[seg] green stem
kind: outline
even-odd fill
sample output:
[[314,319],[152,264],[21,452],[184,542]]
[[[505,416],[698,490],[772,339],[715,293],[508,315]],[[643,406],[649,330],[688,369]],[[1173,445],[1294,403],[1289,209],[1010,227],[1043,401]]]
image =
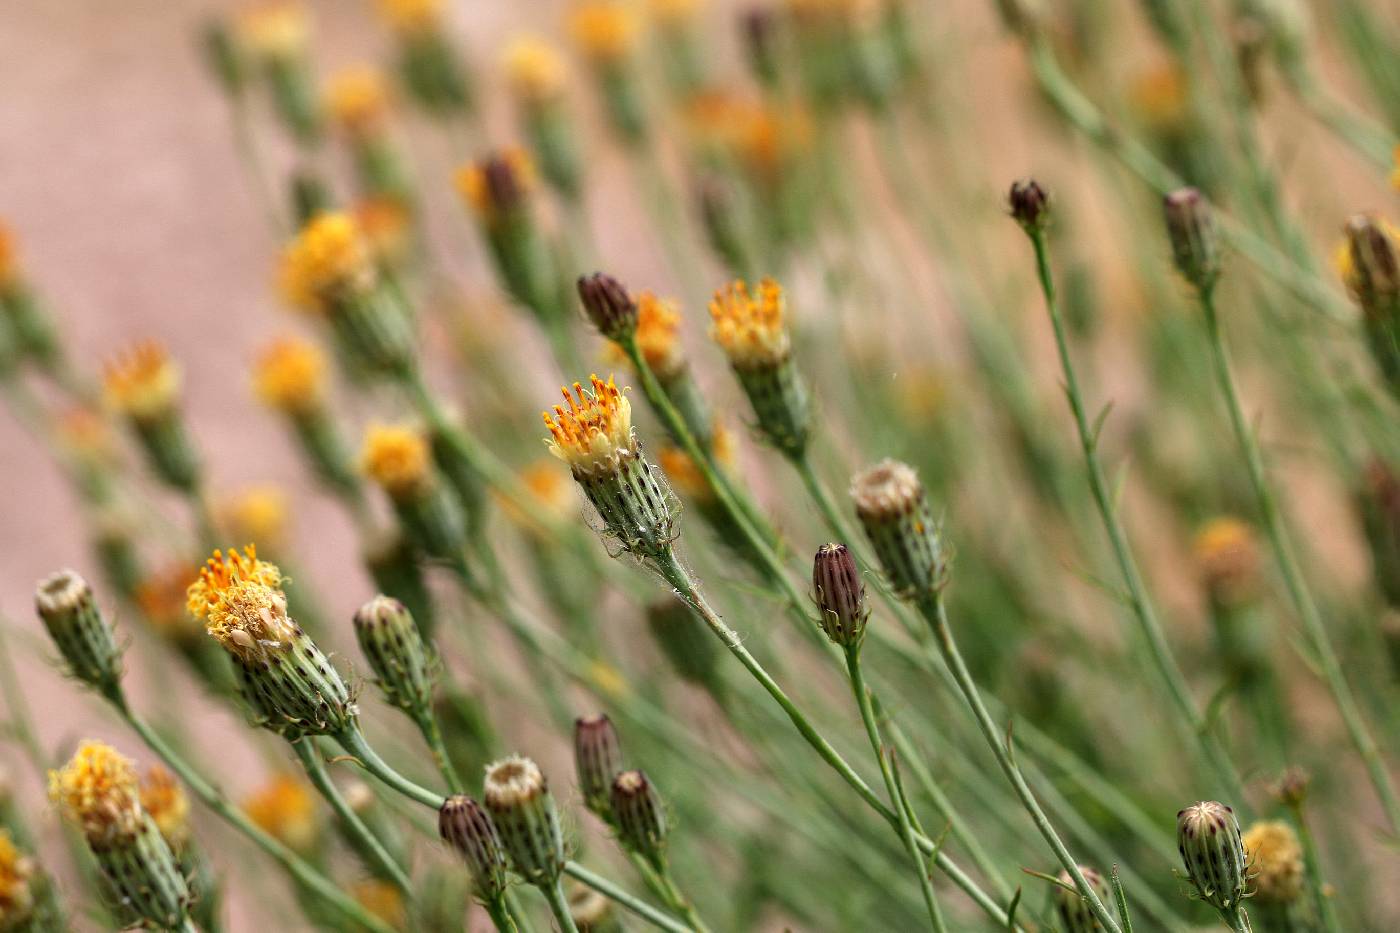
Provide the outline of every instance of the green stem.
[[567,861],[563,868],[564,872],[587,886],[597,891],[624,908],[657,927],[670,933],[689,933],[689,928],[680,922],[623,889],[610,880],[593,872],[577,862]]
[[932,884],[931,876],[927,870],[915,838],[915,830],[905,809],[901,804],[902,794],[894,776],[888,754],[881,739],[868,687],[865,682],[860,661],[860,647],[858,643],[845,649],[850,684],[869,740],[892,804],[898,815],[898,832],[912,860],[930,920],[930,927],[938,933],[945,933],[946,929]]
[[1318,919],[1323,930],[1329,933],[1341,933],[1342,928],[1338,919],[1332,897],[1328,896],[1321,872],[1320,854],[1314,837],[1309,826],[1301,803],[1291,803],[1290,806],[1304,854],[1308,884],[1313,898]]
[[419,785],[400,774],[383,760],[370,745],[357,725],[353,725],[344,731],[333,736],[345,751],[357,759],[367,771],[392,789],[415,801],[435,810],[440,810],[446,799],[443,795]]
[[128,708],[123,697],[119,695],[112,699],[117,711],[128,724],[202,802],[280,864],[301,885],[313,892],[350,922],[376,933],[394,933],[392,928],[371,914],[333,882],[276,839],[251,822],[242,811],[230,804],[222,792],[206,780],[165,742],[163,738],[143,719]]
[[406,897],[411,897],[412,885],[406,873],[349,804],[331,779],[319,752],[311,738],[303,738],[291,744],[309,779],[339,818],[343,827],[357,842],[359,848],[368,855],[383,874]]
[[496,930],[500,933],[516,933],[517,927],[503,896],[502,897],[484,901],[482,905]]
[[454,794],[464,793],[464,786],[448,754],[436,713],[429,707],[421,716],[415,717],[417,724],[438,769],[450,791]]
[[1059,307],[1043,230],[1032,229],[1028,233],[1034,249],[1040,284],[1054,331],[1066,394],[1075,422],[1086,466],[1089,485],[1127,591],[1128,603],[1149,647],[1149,652],[1168,691],[1178,715],[1191,734],[1196,737],[1222,785],[1238,802],[1245,802],[1243,785],[1227,755],[1211,733],[1203,715],[1192,697],[1184,676],[1176,663],[1148,595],[1146,585],[1129,545],[1126,532],[1117,514],[1097,449],[1098,431],[1091,424],[1084,404]]
[[550,909],[556,920],[562,933],[579,933],[569,909],[560,880],[557,878],[551,883],[539,885],[539,889],[545,897]]
[[709,929],[700,917],[692,902],[687,898],[676,883],[666,860],[662,858],[652,866],[660,886],[662,898],[672,910],[682,916],[692,929],[698,933],[710,933]]
[[1352,742],[1362,758],[1371,781],[1393,831],[1400,834],[1400,802],[1385,764],[1357,706],[1328,635],[1319,610],[1296,559],[1264,467],[1258,444],[1245,417],[1220,327],[1212,287],[1200,291],[1200,301],[1205,316],[1214,373],[1245,463],[1264,527],[1286,588],[1302,623],[1322,676],[1332,694]]
[[1100,923],[1111,933],[1121,933],[1118,924],[1086,879],[1077,862],[1070,854],[1024,779],[997,727],[982,701],[978,690],[952,636],[941,594],[936,590],[920,599],[918,605],[934,634],[936,641],[946,663],[972,711],[975,719],[1001,768],[1042,835]]

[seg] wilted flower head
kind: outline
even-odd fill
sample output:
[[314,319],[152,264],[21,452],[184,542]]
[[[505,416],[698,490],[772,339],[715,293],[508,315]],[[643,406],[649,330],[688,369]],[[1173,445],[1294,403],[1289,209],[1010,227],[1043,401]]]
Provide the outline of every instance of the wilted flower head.
[[585,390],[580,383],[574,383],[572,395],[567,388],[561,390],[567,407],[555,405],[552,415],[545,411],[543,418],[551,436],[547,443],[551,453],[568,464],[576,475],[616,471],[621,456],[635,453],[636,448],[631,429],[631,406],[623,391],[617,387],[612,377],[605,383],[595,374],[590,377],[591,391]]
[[782,287],[773,279],[762,279],[755,293],[741,280],[736,280],[716,292],[709,306],[712,319],[712,335],[736,369],[775,366],[787,359],[791,349],[791,341],[785,325],[785,302]]
[[360,65],[340,71],[329,79],[326,95],[326,107],[332,119],[351,138],[371,137],[383,131],[391,102],[389,87],[384,75],[374,66]]
[[290,414],[300,414],[318,410],[324,405],[326,386],[326,358],[320,348],[312,342],[296,336],[284,336],[276,339],[266,347],[257,359],[253,374],[253,383],[258,398],[271,408]]
[[943,585],[946,569],[932,513],[922,484],[913,468],[902,462],[886,459],[853,477],[850,493],[859,517],[884,571],[896,593],[907,598],[926,595]]
[[367,430],[360,461],[363,471],[395,500],[413,497],[429,486],[432,480],[432,463],[430,447],[422,432],[411,426],[373,424]]
[[301,778],[287,774],[279,774],[269,780],[243,800],[242,809],[256,825],[295,851],[305,853],[315,848],[320,832],[320,823],[316,808],[316,798],[310,786]]
[[282,577],[277,565],[257,559],[255,545],[248,545],[240,554],[235,548],[226,552],[216,550],[199,572],[199,577],[187,588],[188,606],[191,613],[205,621],[207,630],[229,651],[239,657],[256,657],[269,648],[283,645],[296,634],[295,625],[286,617],[286,599],[281,591]]
[[488,765],[486,772],[483,793],[484,802],[499,833],[502,845],[515,871],[531,883],[545,885],[556,883],[564,861],[563,838],[556,807],[543,774],[532,760],[518,756],[511,756]]
[[105,398],[111,407],[122,414],[137,420],[145,421],[158,419],[168,414],[173,409],[179,394],[181,382],[180,370],[161,344],[153,340],[137,343],[126,351],[111,358],[105,366],[103,380]]
[[96,741],[84,741],[63,769],[49,771],[49,796],[70,820],[79,826],[90,845],[96,848],[116,845],[135,836],[141,828],[142,820],[139,786],[133,764],[110,746]]
[[1304,877],[1303,851],[1296,833],[1291,825],[1282,821],[1262,821],[1254,823],[1242,838],[1247,857],[1253,896],[1261,903],[1274,904],[1290,904],[1297,900],[1302,892]]
[[368,292],[374,284],[375,274],[369,244],[352,216],[343,212],[328,212],[312,218],[283,252],[280,271],[280,284],[284,295],[291,304],[302,309],[330,314],[342,301]]
[[553,100],[560,96],[568,78],[567,66],[556,48],[546,40],[536,35],[524,35],[516,38],[507,45],[503,54],[504,67],[511,90],[519,100],[528,105],[539,105]]
[[585,57],[599,65],[613,65],[631,55],[639,35],[639,24],[634,12],[618,0],[584,0],[575,6],[569,21],[570,33]]

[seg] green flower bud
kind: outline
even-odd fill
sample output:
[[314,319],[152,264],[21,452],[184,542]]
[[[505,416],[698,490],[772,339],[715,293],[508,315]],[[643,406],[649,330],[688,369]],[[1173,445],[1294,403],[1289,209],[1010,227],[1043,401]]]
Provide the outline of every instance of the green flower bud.
[[487,766],[483,795],[485,805],[495,823],[504,849],[515,872],[532,884],[543,887],[556,884],[565,860],[562,832],[555,803],[542,772],[533,761],[519,756],[511,756]]
[[[1058,876],[1061,885],[1056,886],[1053,893],[1054,908],[1064,933],[1095,933],[1104,929],[1086,901],[1074,889],[1074,882],[1068,871],[1062,870]],[[1111,893],[1108,885],[1102,875],[1092,868],[1080,865],[1080,870],[1088,884],[1103,903],[1111,904]]]
[[447,798],[439,811],[439,830],[441,838],[451,845],[468,867],[474,892],[483,901],[493,901],[502,897],[507,887],[506,858],[499,835],[490,815],[478,802],[464,795],[457,795]]
[[857,514],[895,593],[906,600],[927,597],[944,584],[948,567],[942,555],[936,526],[923,486],[913,468],[904,463],[887,459],[856,475],[852,481],[851,494]]
[[581,717],[575,720],[574,750],[577,779],[586,807],[604,821],[612,822],[611,790],[614,777],[623,769],[623,763],[619,737],[610,719],[604,713],[589,717]]
[[1247,861],[1238,822],[1231,808],[1218,802],[1210,801],[1195,804],[1177,813],[1177,831],[1179,847],[1189,880],[1202,900],[1219,910],[1228,913],[1237,910],[1247,892]]
[[660,862],[664,857],[667,832],[667,824],[664,805],[654,787],[641,770],[628,770],[617,775],[611,783],[611,803],[616,825],[621,839],[628,848],[642,855],[652,862]]
[[355,634],[361,650],[374,672],[379,686],[387,702],[415,718],[425,720],[430,716],[432,699],[440,669],[436,653],[423,640],[410,612],[400,601],[380,594],[362,606],[354,615]]
[[112,631],[96,604],[93,592],[87,582],[73,570],[64,570],[53,574],[39,583],[36,592],[36,603],[39,616],[63,657],[71,676],[107,696],[115,696],[119,690],[122,675],[121,652],[114,639]]

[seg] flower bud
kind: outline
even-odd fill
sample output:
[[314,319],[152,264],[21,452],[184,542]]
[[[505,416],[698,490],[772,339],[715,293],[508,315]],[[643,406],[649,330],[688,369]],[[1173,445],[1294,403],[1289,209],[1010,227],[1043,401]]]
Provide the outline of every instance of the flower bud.
[[485,902],[501,898],[507,887],[506,859],[498,833],[490,815],[478,802],[464,795],[454,795],[445,801],[439,812],[439,830],[441,838],[448,842],[467,865],[475,894]]
[[852,480],[851,493],[857,514],[895,593],[906,600],[927,597],[944,584],[947,571],[946,563],[942,555],[936,527],[924,488],[913,468],[901,462],[887,459],[856,475]]
[[587,808],[603,820],[611,822],[611,790],[613,779],[623,768],[619,737],[610,719],[604,713],[595,716],[576,718],[574,745],[577,780]]
[[1012,183],[1008,199],[1012,216],[1028,234],[1042,230],[1046,227],[1049,217],[1049,195],[1034,179],[1023,179]]
[[121,653],[115,642],[111,629],[103,618],[89,584],[73,570],[62,570],[39,582],[36,592],[37,611],[49,634],[59,649],[73,677],[105,695],[114,695],[119,689],[121,677]]
[[408,608],[423,634],[429,638],[436,626],[436,613],[423,571],[423,566],[418,560],[411,544],[398,531],[387,531],[371,539],[365,547],[363,559],[377,589],[399,600]]
[[387,702],[415,718],[425,720],[430,715],[432,698],[439,671],[438,659],[430,646],[425,644],[409,610],[400,601],[380,594],[362,606],[354,615],[355,634],[361,650],[375,673],[378,684]]
[[531,883],[542,887],[555,884],[565,861],[562,832],[555,803],[542,773],[534,761],[518,756],[511,756],[487,766],[483,795],[485,804],[496,826],[504,849],[515,872]]
[[810,398],[792,357],[791,339],[785,324],[786,309],[782,286],[770,279],[764,279],[755,293],[743,281],[737,280],[717,292],[710,304],[713,337],[724,351],[753,409],[759,427],[765,438],[787,457],[795,459],[804,455],[810,431]]
[[1212,208],[1200,191],[1194,188],[1181,188],[1165,196],[1163,203],[1166,226],[1176,266],[1183,276],[1199,289],[1204,290],[1213,286],[1221,271],[1221,261],[1218,232]]
[[1210,801],[1195,804],[1177,813],[1177,831],[1179,847],[1188,877],[1201,899],[1222,912],[1234,912],[1247,893],[1247,862],[1238,822],[1231,808],[1218,802]]
[[642,770],[629,770],[616,775],[611,785],[611,803],[616,825],[621,839],[627,847],[654,862],[660,861],[664,856],[667,828],[664,806],[658,794]]
[[[1087,902],[1075,889],[1075,883],[1067,870],[1063,870],[1057,875],[1061,885],[1055,886],[1053,893],[1054,908],[1064,933],[1095,933],[1104,929]],[[1079,866],[1082,874],[1091,888],[1103,903],[1108,904],[1111,900],[1111,893],[1103,876],[1091,867]]]
[[1346,265],[1346,286],[1366,311],[1380,310],[1387,302],[1394,302],[1400,295],[1400,238],[1400,234],[1383,221],[1373,216],[1362,214],[1349,218],[1345,228],[1349,261]]
[[1295,810],[1300,808],[1305,804],[1311,781],[1310,775],[1303,768],[1294,766],[1286,769],[1273,789],[1274,796],[1285,806]]
[[1260,821],[1252,825],[1242,838],[1248,862],[1254,902],[1262,905],[1281,906],[1295,903],[1302,893],[1304,874],[1303,852],[1298,836],[1291,825],[1282,821]]
[[822,628],[833,643],[844,648],[857,648],[862,643],[869,612],[865,597],[865,588],[853,556],[844,544],[830,543],[821,546],[815,557],[813,567],[813,586]]
[[635,334],[638,322],[638,307],[620,281],[605,273],[596,272],[591,275],[580,276],[577,282],[577,288],[585,311],[591,323],[607,339],[620,343],[630,340]]
[[452,561],[460,558],[467,539],[466,519],[459,501],[446,486],[433,461],[429,441],[415,427],[372,425],[367,432],[361,457],[362,470],[387,494],[400,521],[411,540],[423,553],[441,560]]

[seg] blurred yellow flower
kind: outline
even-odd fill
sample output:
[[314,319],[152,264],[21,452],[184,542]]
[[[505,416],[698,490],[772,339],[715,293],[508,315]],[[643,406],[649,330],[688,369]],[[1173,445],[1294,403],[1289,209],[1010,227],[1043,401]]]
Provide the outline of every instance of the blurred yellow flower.
[[504,69],[512,92],[526,104],[544,103],[559,96],[568,77],[568,70],[563,58],[551,43],[536,35],[524,35],[516,38],[507,45],[503,55]]
[[188,820],[190,805],[183,788],[173,774],[160,764],[152,764],[141,778],[140,787],[140,805],[152,819],[168,843],[177,848],[182,845],[189,835]]
[[637,296],[638,322],[635,337],[638,346],[649,367],[663,380],[677,375],[687,362],[679,338],[680,315],[675,300],[660,298],[650,291],[644,291]]
[[785,301],[782,287],[771,278],[760,281],[757,291],[751,291],[742,280],[736,280],[716,292],[709,306],[713,322],[711,334],[735,367],[745,368],[775,364],[785,360],[790,352],[790,339],[785,324]]
[[278,774],[246,798],[242,807],[247,816],[259,827],[293,850],[304,854],[314,849],[319,837],[320,826],[315,804],[315,798],[306,782],[299,778],[288,774]]
[[443,0],[378,0],[377,8],[384,22],[398,32],[407,34],[429,32],[440,28],[443,18],[444,5]]
[[351,138],[366,138],[382,132],[390,107],[391,98],[388,84],[384,76],[377,68],[367,65],[358,65],[341,71],[330,78],[326,95],[327,110],[333,120]]
[[604,65],[616,63],[631,54],[638,40],[639,26],[637,18],[627,4],[613,0],[585,0],[575,6],[569,21],[570,33],[584,55],[593,62]]
[[283,294],[292,305],[307,310],[329,312],[337,300],[369,289],[373,285],[374,273],[369,245],[354,218],[345,212],[331,212],[313,218],[283,251],[279,279]]
[[216,513],[220,527],[235,540],[250,541],[276,552],[278,543],[284,543],[287,525],[287,496],[281,488],[269,483],[248,488],[225,498],[217,505]]
[[455,177],[456,187],[468,206],[483,220],[490,222],[501,216],[502,212],[517,204],[523,196],[533,189],[535,182],[535,168],[527,151],[518,145],[502,149],[490,158],[467,164],[458,169]]
[[241,12],[237,19],[237,30],[239,38],[248,51],[258,57],[270,59],[291,59],[304,54],[310,34],[310,18],[306,7],[296,0],[265,0]]
[[276,339],[264,349],[256,361],[253,373],[253,383],[256,394],[263,403],[276,410],[288,413],[307,413],[323,407],[326,388],[326,359],[319,347],[311,342],[296,336],[284,336]]
[[0,828],[0,929],[23,929],[24,922],[29,918],[34,905],[31,883],[34,873],[34,861],[16,846],[9,830]]
[[431,480],[431,453],[428,444],[421,431],[411,426],[373,424],[367,430],[360,461],[363,472],[395,499],[412,497],[424,489]]
[[91,844],[104,845],[134,836],[140,828],[142,816],[137,778],[133,764],[110,746],[96,741],[84,741],[63,769],[49,771],[49,795],[68,818],[78,825]]
[[1251,826],[1242,839],[1247,856],[1254,896],[1259,903],[1286,904],[1296,901],[1302,892],[1304,876],[1303,850],[1292,825],[1282,821],[1260,821]]
[[352,883],[350,890],[356,902],[373,916],[397,930],[407,929],[408,914],[402,895],[392,883],[378,879],[368,878]]
[[171,411],[176,401],[181,385],[180,370],[160,343],[152,340],[139,343],[109,360],[104,369],[104,395],[109,405],[120,413],[139,420],[159,418]]

